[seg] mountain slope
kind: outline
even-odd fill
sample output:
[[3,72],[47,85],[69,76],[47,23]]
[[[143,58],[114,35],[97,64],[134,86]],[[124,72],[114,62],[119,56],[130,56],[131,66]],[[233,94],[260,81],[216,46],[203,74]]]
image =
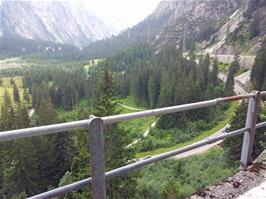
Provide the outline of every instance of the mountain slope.
[[144,20],[133,27],[118,35],[107,40],[92,43],[85,51],[89,51],[89,56],[94,57],[103,57],[108,56],[132,44],[132,43],[141,42],[149,43],[155,45],[159,49],[161,45],[168,43],[176,43],[178,47],[182,47],[184,33],[186,37],[186,44],[189,48],[197,41],[208,40],[212,34],[221,26],[224,19],[234,13],[241,5],[242,0],[227,0],[223,1],[209,0],[179,0],[173,1],[163,0],[158,5],[154,11]]
[[236,53],[234,52],[245,54],[251,54],[255,55],[258,50],[262,44],[263,40],[265,40],[266,30],[266,0],[249,0],[242,9],[242,14],[237,27],[231,32],[227,36],[225,41],[217,52],[220,53],[225,54]]
[[175,42],[177,46],[182,48],[184,52],[189,49],[194,48],[200,52],[207,52],[215,54],[233,54],[237,53],[251,55],[255,55],[265,37],[266,29],[266,0],[225,0],[221,1],[211,0],[195,0],[191,2],[179,0],[177,1],[167,3],[174,5],[178,11],[180,3],[184,8],[184,12],[178,15],[172,16],[168,26],[158,35],[155,44],[158,48],[165,43],[171,43]]
[[[211,37],[227,20],[240,6],[241,8],[242,1],[238,0],[225,0],[221,1],[211,0],[196,0],[189,2],[182,0],[168,3],[175,7],[178,11],[180,6],[184,8],[182,13],[177,15],[172,16],[171,21],[169,21],[169,25],[160,33],[156,42],[159,43],[163,42],[165,43],[174,41],[178,45],[182,47],[184,38],[186,40],[184,48],[188,48],[196,42],[208,41]],[[191,9],[186,9],[189,7]]]
[[111,28],[102,22],[92,13],[79,5],[73,5],[69,3],[61,1],[2,1],[0,9],[1,19],[1,31],[3,36],[8,37],[16,36],[28,39],[40,40],[63,43],[70,44],[78,46],[85,45],[97,40],[106,38],[111,36],[115,31]]
[[266,31],[266,0],[225,0],[221,1],[213,0],[173,0],[175,1],[162,0],[155,10],[144,20],[131,28],[109,39],[95,42],[91,44],[85,49],[84,54],[90,58],[108,57],[120,51],[122,51],[127,47],[137,43],[147,43],[152,45],[159,51],[163,45],[174,44],[185,51],[192,49],[196,49],[199,53],[208,52],[215,54],[233,54],[237,53],[254,55],[261,44]]
[[[134,26],[122,32],[118,35],[104,40],[94,42],[84,49],[84,54],[89,58],[94,58],[107,57],[115,54],[123,50],[127,47],[134,45],[138,43],[147,43],[151,44],[154,40],[157,35],[168,25],[170,19],[175,12],[173,8],[163,1],[157,7],[148,17]],[[187,0],[192,1],[194,0]]]

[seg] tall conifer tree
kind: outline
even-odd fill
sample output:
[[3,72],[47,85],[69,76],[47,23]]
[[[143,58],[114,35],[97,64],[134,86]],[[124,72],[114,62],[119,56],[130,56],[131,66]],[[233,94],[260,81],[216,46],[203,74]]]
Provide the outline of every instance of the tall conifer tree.
[[[127,164],[128,161],[134,158],[134,153],[130,149],[126,149],[126,146],[131,142],[128,138],[128,134],[116,124],[114,124],[105,126],[104,130],[105,142],[105,169],[110,170]],[[95,112],[93,113],[97,116],[108,116],[118,114],[117,108],[115,88],[115,83],[112,75],[110,71],[106,65],[104,69],[103,69],[100,81],[98,85],[98,91],[99,95],[94,101],[94,106]],[[109,198],[130,198],[134,193],[135,182],[133,177],[129,173],[129,175],[119,177],[112,180],[107,183],[107,190]]]
[[13,85],[13,97],[15,102],[18,103],[20,102],[20,98],[19,91],[15,82]]

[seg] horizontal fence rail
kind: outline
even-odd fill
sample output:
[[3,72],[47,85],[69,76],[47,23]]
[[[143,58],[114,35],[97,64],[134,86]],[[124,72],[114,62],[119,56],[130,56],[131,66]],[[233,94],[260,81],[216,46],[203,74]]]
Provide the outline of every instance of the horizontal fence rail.
[[[137,162],[128,165],[112,170],[105,173],[106,179],[108,180],[113,177],[118,176],[133,170],[159,161],[165,159],[193,150],[199,148],[208,144],[211,144],[224,139],[227,138],[235,136],[242,135],[246,130],[250,130],[247,128],[243,128],[238,130],[231,132],[226,133],[222,135],[207,139],[199,143],[194,144],[180,148],[177,149],[172,151],[160,154],[145,160],[141,160]],[[34,196],[27,199],[36,199],[51,198],[61,196],[68,193],[79,190],[80,189],[91,184],[92,180],[91,176],[90,178],[85,179],[56,189]],[[266,122],[263,122],[256,125],[257,129],[261,128],[266,127]]]
[[[254,97],[255,93],[250,93],[252,94],[248,94],[230,97],[221,98],[217,98],[217,99],[200,102],[174,106],[170,107],[156,109],[132,113],[124,114],[113,116],[102,117],[104,124],[110,124],[114,123],[143,117],[160,115],[178,112],[182,111],[195,109],[214,106],[219,103],[226,102],[235,101],[247,99]],[[72,122],[68,122],[59,124],[55,124],[37,127],[1,132],[0,137],[0,142],[5,141],[28,137],[45,135],[50,134],[72,130],[76,129],[87,128],[91,120],[87,119],[88,120],[83,120]],[[261,93],[262,96],[266,96],[266,91]]]
[[[90,138],[91,168],[92,166],[92,177],[43,193],[31,197],[28,199],[43,199],[57,197],[80,189],[91,184],[92,184],[92,195],[94,199],[106,199],[105,186],[105,180],[109,180],[111,178],[159,161],[181,154],[224,139],[227,138],[244,134],[244,139],[241,158],[241,162],[244,169],[250,161],[250,148],[252,148],[255,133],[255,129],[266,127],[266,122],[256,123],[257,111],[261,97],[266,96],[266,91],[260,92],[252,92],[252,93],[243,95],[221,98],[199,102],[150,110],[99,118],[93,116],[86,120],[56,124],[38,127],[0,132],[0,142],[13,140],[21,138],[51,134],[61,132],[83,128],[89,128]],[[123,121],[144,117],[160,115],[201,108],[214,106],[220,103],[240,100],[244,100],[249,99],[249,105],[247,115],[246,127],[231,132],[204,139],[196,143],[151,157],[147,159],[138,161],[104,173],[103,127],[106,125]]]

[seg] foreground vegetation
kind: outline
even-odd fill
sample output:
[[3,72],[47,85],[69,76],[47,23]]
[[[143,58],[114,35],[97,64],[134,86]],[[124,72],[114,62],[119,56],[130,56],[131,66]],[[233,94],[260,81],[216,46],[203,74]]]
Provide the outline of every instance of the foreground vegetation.
[[224,159],[224,153],[223,149],[219,148],[215,148],[205,154],[201,155],[194,156],[186,158],[180,160],[170,159],[163,161],[157,163],[146,167],[140,170],[140,176],[137,180],[136,194],[136,198],[157,199],[165,198],[167,199],[176,198],[180,199],[185,198],[198,191],[210,185],[218,182],[227,177],[231,175],[235,172],[237,167],[227,165]]

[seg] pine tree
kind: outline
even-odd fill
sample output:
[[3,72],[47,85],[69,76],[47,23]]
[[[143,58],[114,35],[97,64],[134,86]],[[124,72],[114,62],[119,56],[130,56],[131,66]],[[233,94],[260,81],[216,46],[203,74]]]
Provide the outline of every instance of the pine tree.
[[218,82],[218,76],[219,70],[218,65],[218,61],[217,57],[216,57],[213,62],[213,64],[211,74],[211,80],[214,86],[216,86]]
[[209,76],[210,59],[210,55],[208,53],[204,58],[202,57],[200,58],[199,65],[199,74],[200,84],[202,89],[205,90],[208,84]]
[[229,72],[229,73],[227,77],[225,88],[225,94],[226,96],[230,96],[234,94],[234,83],[235,85],[234,80],[234,69],[233,71],[230,67]]
[[[125,148],[129,143],[128,134],[116,124],[105,126],[104,130],[105,142],[105,169],[110,170],[127,164],[127,162],[134,157],[134,153],[130,150]],[[113,79],[112,75],[107,66],[103,69],[101,79],[98,86],[98,91],[99,95],[94,101],[94,106],[95,110],[94,114],[97,116],[106,116],[111,115],[118,114],[117,107],[115,91],[115,83]],[[120,177],[116,178],[111,181],[107,183],[107,191],[109,198],[128,198],[134,194],[134,178],[130,174]]]
[[3,181],[3,189],[6,194],[7,192],[7,198],[8,198],[15,194],[19,194],[25,192],[29,196],[35,194],[37,191],[38,173],[36,161],[36,155],[32,144],[30,139],[26,139],[22,140],[17,140],[10,143],[8,147],[5,148],[4,163],[5,173]]
[[1,107],[1,121],[0,125],[1,131],[14,129],[15,128],[14,123],[15,117],[14,108],[13,108],[9,94],[7,90],[5,90],[4,93],[4,101],[2,106]]
[[106,65],[101,74],[100,81],[99,83],[98,81],[98,95],[97,99],[94,100],[94,106],[95,112],[99,114],[99,116],[109,116],[118,113],[116,109],[117,104],[115,101],[116,97],[115,96],[116,92],[115,89],[115,85],[113,77],[111,72]]
[[[31,142],[31,138],[24,138],[26,139],[11,141],[3,146],[3,166],[4,170],[3,181],[3,190],[7,198],[24,193],[28,195],[33,195],[38,191],[36,186],[38,173],[36,161],[36,156],[35,151]],[[30,123],[26,107],[18,104],[14,117],[8,117],[12,123],[14,128],[24,128],[29,127],[29,123]]]
[[15,84],[15,82],[12,76],[10,79],[10,83],[11,85]]
[[27,90],[25,89],[24,88],[23,95],[23,100],[27,103],[31,102],[30,101],[30,96]]
[[[37,155],[38,168],[40,172],[39,177],[41,183],[38,184],[39,189],[42,191],[46,191],[48,186],[56,186],[58,179],[62,177],[61,176],[57,176],[58,169],[60,168],[57,163],[55,140],[57,135],[50,135],[48,136],[34,137],[34,145],[36,149]],[[51,102],[51,101],[50,97],[46,97],[41,99],[40,105],[37,109],[36,111],[37,115],[37,124],[38,126],[51,124],[56,123],[57,120],[56,113]],[[61,172],[66,172],[62,170]]]
[[15,82],[13,85],[13,97],[15,102],[18,103],[20,102],[20,98],[19,91]]
[[159,98],[160,90],[160,78],[157,74],[157,77],[152,76],[149,78],[148,85],[148,94],[149,98],[150,108],[155,108],[157,106]]
[[254,86],[255,90],[265,90],[266,88],[266,40],[262,45],[261,49],[259,50],[255,59],[255,62],[253,68],[252,67],[251,78],[252,83]]
[[[227,138],[223,143],[223,145],[225,149],[225,158],[229,164],[234,164],[239,162],[241,155],[243,136],[233,136],[235,137]],[[246,117],[248,104],[246,102],[242,102],[240,106],[237,109],[234,116],[233,117],[230,122],[230,128],[226,130],[229,132],[239,129],[244,128],[245,126]],[[261,129],[256,131],[255,139],[254,141],[253,152],[252,156],[255,157],[263,150],[263,145],[266,141],[264,134],[265,129]],[[260,119],[258,116],[258,121],[259,123]]]
[[234,59],[230,66],[230,71],[231,69],[234,75],[239,71],[240,67],[240,63],[239,62],[240,58],[238,54],[235,54],[234,57]]
[[46,98],[42,98],[40,104],[40,105],[37,110],[37,116],[38,114],[37,123],[39,125],[46,125],[55,123],[57,119],[56,118],[56,113],[51,102],[50,96]]
[[169,76],[169,74],[165,72],[166,73],[163,73],[161,81],[160,94],[159,98],[160,106],[165,107],[163,106],[168,106],[170,105],[172,101],[171,94],[171,87],[169,79],[170,74]]
[[[15,115],[13,106],[12,106],[10,97],[6,89],[4,92],[4,101],[1,107],[0,120],[0,131],[10,130],[15,128],[15,124],[14,126],[15,120]],[[1,197],[4,193],[3,187],[4,185],[4,171],[5,167],[4,165],[5,161],[4,159],[6,156],[6,152],[8,148],[8,144],[5,143],[0,145],[0,168],[1,166],[0,173],[0,195]]]
[[30,126],[30,121],[27,109],[25,105],[18,104],[17,106],[16,117],[16,128],[25,128]]

